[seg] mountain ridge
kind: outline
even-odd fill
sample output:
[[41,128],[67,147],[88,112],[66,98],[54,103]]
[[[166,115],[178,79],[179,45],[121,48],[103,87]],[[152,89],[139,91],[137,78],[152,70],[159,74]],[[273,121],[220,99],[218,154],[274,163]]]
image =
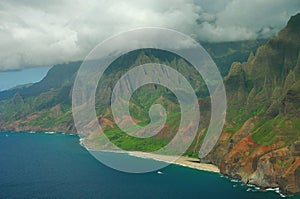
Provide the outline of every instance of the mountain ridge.
[[[228,105],[228,111],[227,124],[217,146],[208,158],[201,161],[210,162],[219,165],[222,173],[231,177],[240,179],[244,182],[260,186],[266,188],[274,188],[279,186],[281,191],[285,194],[290,194],[300,192],[299,163],[299,150],[300,131],[299,126],[300,122],[299,115],[300,106],[299,89],[299,80],[300,40],[299,36],[300,30],[298,25],[300,21],[300,13],[291,18],[286,27],[277,36],[272,38],[264,45],[258,48],[256,54],[250,54],[247,62],[241,63],[233,63],[229,73],[224,79],[225,86],[227,91]],[[234,125],[234,129],[230,128]]]
[[[248,59],[243,62],[234,62],[231,66],[228,73],[224,78],[224,82],[227,93],[228,111],[224,130],[214,150],[201,161],[218,165],[223,174],[263,188],[270,188],[279,187],[281,192],[288,195],[300,192],[300,63],[300,57],[299,53],[300,45],[299,33],[300,13],[290,18],[287,25],[277,36],[273,37],[265,44],[249,55]],[[76,130],[73,123],[70,105],[72,83],[80,63],[70,63],[71,71],[57,81],[47,81],[47,77],[34,87],[26,88],[23,93],[19,90],[9,91],[11,93],[0,92],[0,130],[22,131],[26,130],[37,131],[54,131],[74,133]],[[177,103],[172,94],[160,87],[150,86],[138,92],[132,102],[133,111],[132,115],[141,123],[147,124],[147,110],[152,103],[159,102],[167,107],[168,112],[176,111],[167,120],[168,126],[150,142],[133,139],[124,142],[125,137],[117,130],[113,129],[114,125],[110,110],[107,107],[109,100],[108,96],[115,80],[112,75],[120,76],[125,70],[114,70],[115,74],[108,73],[101,85],[108,87],[96,103],[96,109],[100,123],[106,127],[106,135],[127,150],[154,150],[158,147],[163,146],[171,139],[176,129],[176,124],[179,119]],[[186,154],[187,155],[197,155],[205,134],[209,116],[210,98],[205,95],[201,78],[193,74],[193,70],[181,59],[176,58],[167,59],[162,61],[151,53],[143,53],[133,55],[129,60],[117,60],[114,66],[120,69],[118,65],[119,61],[123,61],[122,66],[132,67],[149,62],[158,62],[172,65],[186,75],[192,73],[193,75],[189,77],[198,92],[199,101],[203,115],[198,135]],[[97,135],[93,135],[86,142],[89,146],[97,148],[96,142]],[[59,73],[61,66],[56,66],[50,71]],[[135,148],[138,142],[140,148]]]

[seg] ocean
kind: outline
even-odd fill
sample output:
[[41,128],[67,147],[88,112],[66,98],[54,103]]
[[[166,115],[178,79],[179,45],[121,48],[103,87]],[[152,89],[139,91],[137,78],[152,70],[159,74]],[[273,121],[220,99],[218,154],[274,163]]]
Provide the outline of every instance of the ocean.
[[[125,198],[170,198],[174,199],[179,198],[205,198],[216,199],[222,198],[237,199],[241,198],[250,199],[262,199],[281,198],[280,195],[272,191],[261,192],[237,182],[233,182],[217,173],[206,172],[177,165],[171,165],[157,172],[153,172],[141,174],[134,174],[124,173],[110,168],[102,164],[98,161],[83,147],[79,143],[79,138],[76,136],[60,134],[30,133],[20,133],[4,132],[0,134],[0,198],[110,198]],[[288,197],[292,199],[300,198],[300,194],[296,197]],[[122,155],[129,156],[127,153]]]

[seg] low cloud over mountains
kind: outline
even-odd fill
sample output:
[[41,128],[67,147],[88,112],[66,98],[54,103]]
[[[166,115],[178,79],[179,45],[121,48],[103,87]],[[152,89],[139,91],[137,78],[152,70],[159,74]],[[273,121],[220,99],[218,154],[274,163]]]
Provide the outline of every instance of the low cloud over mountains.
[[9,70],[35,66],[48,65],[75,60],[83,59],[97,44],[108,37],[123,31],[141,27],[150,26],[170,28],[187,34],[198,40],[213,42],[242,40],[268,37],[277,33],[286,23],[289,17],[299,11],[300,2],[295,0],[255,0],[251,1],[241,0],[230,0],[226,1],[220,0],[134,0],[127,1],[111,0],[47,0],[43,1],[35,0],[1,0],[0,5],[0,70]]

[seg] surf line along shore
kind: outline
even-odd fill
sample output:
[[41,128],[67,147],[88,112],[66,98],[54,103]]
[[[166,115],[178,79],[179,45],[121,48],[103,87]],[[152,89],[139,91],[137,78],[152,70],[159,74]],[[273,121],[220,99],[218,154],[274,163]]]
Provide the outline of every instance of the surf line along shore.
[[111,152],[116,153],[126,153],[132,156],[138,157],[141,158],[153,159],[154,160],[161,161],[182,166],[200,170],[205,171],[213,172],[216,173],[220,173],[220,171],[218,167],[212,164],[200,163],[199,160],[200,159],[184,156],[179,157],[175,162],[173,156],[163,155],[139,151],[132,151],[112,150],[100,150],[90,149],[84,142],[84,138],[80,138],[80,145],[81,145],[88,150],[95,151]]
[[152,159],[165,162],[169,162],[173,164],[174,164],[191,168],[200,170],[212,172],[216,173],[220,173],[220,171],[218,167],[212,164],[208,164],[202,163],[199,162],[199,159],[190,157],[184,156],[179,157],[177,160],[172,162],[172,160],[175,158],[171,156],[157,154],[144,152],[136,151],[128,151],[127,153],[130,155],[137,157],[146,158]]

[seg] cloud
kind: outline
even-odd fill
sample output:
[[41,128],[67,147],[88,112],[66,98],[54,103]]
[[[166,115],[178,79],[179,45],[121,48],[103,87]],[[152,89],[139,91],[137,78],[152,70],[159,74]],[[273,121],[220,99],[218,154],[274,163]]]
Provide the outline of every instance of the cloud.
[[257,0],[232,0],[226,1],[216,0],[214,4],[209,4],[208,0],[198,0],[198,4],[206,6],[203,12],[204,19],[199,20],[199,29],[198,31],[199,39],[212,42],[244,40],[260,38],[266,38],[276,34],[287,22],[290,17],[298,12],[300,8],[300,2],[292,0],[263,0],[265,1]]
[[135,28],[154,26],[174,29],[190,35],[196,39],[213,42],[252,39],[259,37],[267,37],[276,33],[286,23],[290,16],[296,13],[300,6],[297,0],[267,0],[263,1],[257,0],[250,1],[240,0],[217,0],[213,1],[209,0],[132,0],[128,1],[112,0],[26,0],[1,0],[0,5],[0,70],[9,70],[27,67],[48,65],[82,59],[100,42],[112,35]]

